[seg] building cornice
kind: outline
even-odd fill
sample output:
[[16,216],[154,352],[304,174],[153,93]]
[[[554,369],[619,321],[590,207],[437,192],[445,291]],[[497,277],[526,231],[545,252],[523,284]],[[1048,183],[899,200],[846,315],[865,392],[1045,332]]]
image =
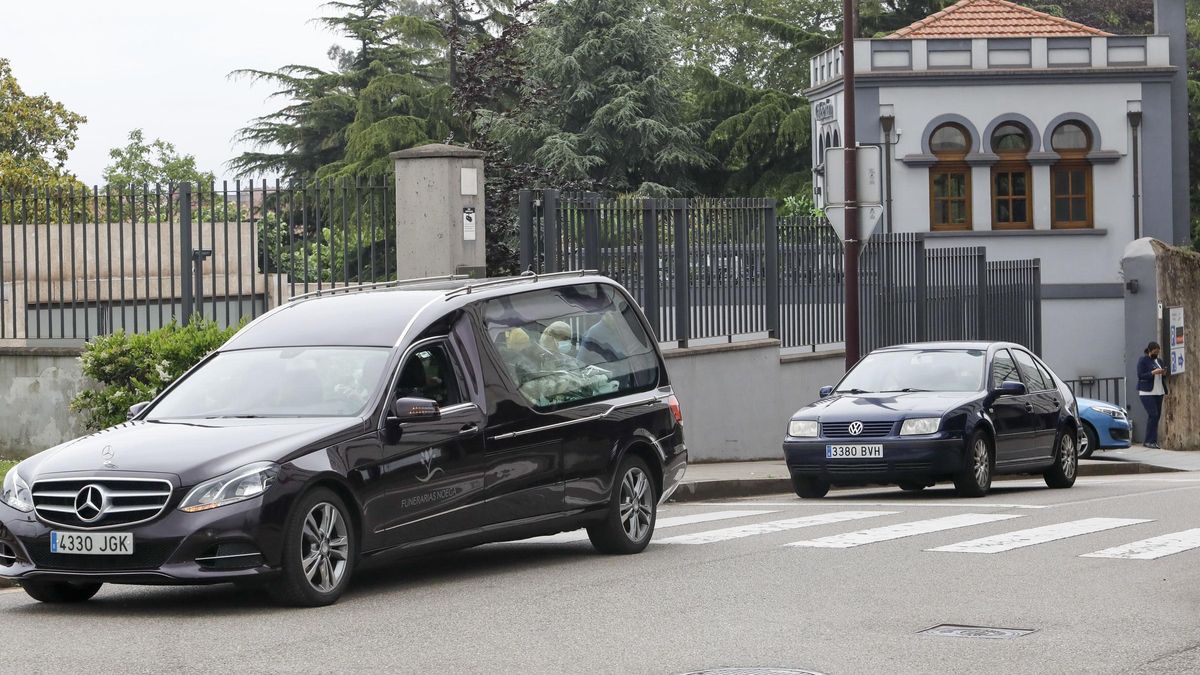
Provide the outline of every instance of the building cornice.
[[[969,70],[964,69],[911,71],[901,70],[889,70],[885,72],[863,72],[856,75],[856,88],[871,87],[883,88],[913,86],[957,86],[990,83],[1074,84],[1100,81],[1123,82],[1170,81],[1178,70],[1175,66],[1156,67],[1117,67],[1097,68],[1007,69]],[[843,88],[843,81],[839,79],[802,91],[802,95],[811,100],[822,98],[841,92]]]

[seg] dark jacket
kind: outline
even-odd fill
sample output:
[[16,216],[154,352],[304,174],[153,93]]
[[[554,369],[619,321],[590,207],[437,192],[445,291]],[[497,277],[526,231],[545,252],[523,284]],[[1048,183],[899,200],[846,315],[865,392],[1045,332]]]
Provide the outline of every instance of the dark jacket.
[[[1153,359],[1147,355],[1143,355],[1137,362],[1137,391],[1152,391],[1154,382],[1153,370],[1160,367],[1165,367],[1155,359]],[[1164,373],[1162,377],[1164,394],[1168,391],[1167,384],[1167,377]]]

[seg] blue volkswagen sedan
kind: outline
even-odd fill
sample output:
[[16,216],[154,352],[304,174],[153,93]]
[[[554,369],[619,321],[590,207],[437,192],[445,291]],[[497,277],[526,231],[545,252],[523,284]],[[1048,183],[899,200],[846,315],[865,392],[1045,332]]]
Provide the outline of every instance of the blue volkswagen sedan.
[[1024,347],[1012,343],[946,342],[903,345],[876,350],[860,361],[836,386],[821,388],[821,399],[799,410],[790,420],[783,448],[795,491],[802,498],[822,498],[833,485],[897,484],[907,491],[918,491],[942,481],[952,481],[961,497],[986,496],[995,474],[1040,474],[1052,488],[1069,488],[1075,483],[1081,429],[1075,398],[1065,384],[1041,360]]

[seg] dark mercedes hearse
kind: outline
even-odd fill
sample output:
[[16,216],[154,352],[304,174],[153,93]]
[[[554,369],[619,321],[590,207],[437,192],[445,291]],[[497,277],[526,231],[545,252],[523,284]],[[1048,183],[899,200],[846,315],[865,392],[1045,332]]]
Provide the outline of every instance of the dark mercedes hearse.
[[638,553],[651,539],[658,505],[675,489],[687,466],[680,410],[646,320],[624,289],[605,277],[570,273],[473,282],[451,279],[398,282],[381,287],[329,290],[293,300],[253,322],[149,403],[133,406],[129,422],[42,452],[18,465],[6,475],[0,502],[0,576],[18,580],[29,595],[44,602],[78,602],[92,597],[103,584],[263,583],[282,603],[314,606],[336,602],[359,563],[386,553],[414,554],[585,528],[596,549],[608,553]]
[[904,345],[875,350],[852,368],[836,386],[822,388],[820,399],[798,411],[790,421],[783,448],[796,493],[803,498],[822,498],[833,485],[897,484],[906,491],[919,491],[941,480],[952,480],[961,496],[978,497],[988,493],[993,475],[1004,473],[1042,474],[1049,487],[1070,488],[1075,482],[1080,429],[1075,398],[1063,382],[1037,357],[1020,345],[1007,343],[947,342]]

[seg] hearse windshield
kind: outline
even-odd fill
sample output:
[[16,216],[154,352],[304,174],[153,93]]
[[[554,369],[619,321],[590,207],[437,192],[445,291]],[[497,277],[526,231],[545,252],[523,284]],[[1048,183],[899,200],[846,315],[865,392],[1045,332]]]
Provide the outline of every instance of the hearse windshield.
[[220,353],[192,374],[155,405],[147,419],[294,417],[330,417],[359,415],[364,409],[383,377],[390,350],[385,348],[343,347],[288,347],[255,349]]
[[923,391],[932,392],[978,392],[983,386],[986,352],[979,350],[905,350],[873,353],[862,360],[839,384],[835,393],[898,393]]

